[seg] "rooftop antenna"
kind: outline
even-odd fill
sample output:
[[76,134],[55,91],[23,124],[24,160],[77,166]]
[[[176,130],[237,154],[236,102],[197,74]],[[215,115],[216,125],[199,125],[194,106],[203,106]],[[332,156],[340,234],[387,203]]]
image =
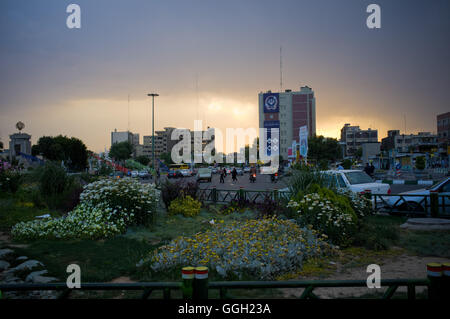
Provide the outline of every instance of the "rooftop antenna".
[[197,113],[196,120],[199,120],[199,104],[198,87],[198,75],[196,72],[195,77],[195,82],[196,98],[196,111]]
[[404,114],[404,134],[406,135],[407,134],[406,131],[406,114]]
[[127,129],[129,133],[130,131],[130,94],[128,94],[128,118]]
[[280,46],[280,91],[281,93],[283,88],[282,79],[282,46]]

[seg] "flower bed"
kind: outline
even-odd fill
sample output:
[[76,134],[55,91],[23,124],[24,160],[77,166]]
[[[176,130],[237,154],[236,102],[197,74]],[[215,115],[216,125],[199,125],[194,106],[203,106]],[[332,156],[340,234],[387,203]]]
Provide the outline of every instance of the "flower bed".
[[126,231],[127,225],[144,223],[149,220],[155,211],[159,193],[153,185],[140,183],[130,179],[105,179],[86,185],[80,196],[80,204],[72,211],[62,218],[51,218],[19,223],[14,226],[11,233],[14,238],[19,239],[58,238],[64,239],[83,238],[97,239],[109,237]]
[[357,216],[351,206],[350,200],[343,195],[339,195],[328,189],[319,187],[313,187],[314,192],[294,198],[288,203],[288,207],[293,208],[298,214],[298,219],[301,224],[310,225],[321,234],[326,234],[334,245],[347,245],[351,243],[352,237],[356,231],[357,227]]
[[151,271],[157,272],[171,270],[188,265],[197,266],[201,265],[206,266],[223,278],[242,278],[245,274],[262,279],[272,279],[279,275],[299,269],[305,259],[323,254],[331,248],[323,239],[317,237],[315,231],[305,228],[301,228],[293,221],[272,218],[234,222],[228,225],[221,223],[214,225],[212,230],[190,237],[179,237],[168,244],[159,248],[141,261],[140,266],[148,266]]

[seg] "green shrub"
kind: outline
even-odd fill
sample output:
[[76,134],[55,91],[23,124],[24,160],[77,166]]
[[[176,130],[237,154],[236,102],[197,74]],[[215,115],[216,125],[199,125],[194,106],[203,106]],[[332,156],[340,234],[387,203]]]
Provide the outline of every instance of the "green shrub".
[[330,186],[329,177],[325,174],[318,170],[314,168],[309,168],[305,166],[301,166],[300,169],[293,169],[291,178],[289,179],[288,186],[292,194],[297,194],[300,192],[305,192],[311,185],[316,184],[322,186]]
[[184,196],[186,197],[181,197],[177,198],[171,202],[168,210],[169,214],[173,215],[180,214],[186,217],[193,217],[199,214],[201,206],[201,202],[198,201],[194,199],[190,196]]
[[302,225],[311,225],[314,229],[328,237],[332,243],[336,245],[347,246],[351,244],[353,236],[357,229],[357,217],[351,206],[349,200],[344,196],[336,194],[332,190],[313,184],[304,193],[300,192],[287,205],[299,214],[297,218]]
[[422,170],[425,169],[426,164],[426,160],[424,156],[420,156],[416,158],[415,165],[418,170]]
[[0,170],[0,189],[4,192],[12,193],[16,193],[20,186],[22,182],[22,177],[20,173],[9,170]]
[[67,175],[64,169],[60,166],[53,163],[48,162],[40,169],[39,176],[39,185],[41,193],[44,197],[53,195],[62,194],[73,182],[73,178]]

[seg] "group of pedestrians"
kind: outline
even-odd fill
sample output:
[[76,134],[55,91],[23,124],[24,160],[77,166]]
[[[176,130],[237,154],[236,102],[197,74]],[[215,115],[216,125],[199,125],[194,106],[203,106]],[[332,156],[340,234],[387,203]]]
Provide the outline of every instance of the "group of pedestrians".
[[[222,168],[220,171],[220,183],[225,183],[225,179],[227,175],[227,171],[226,168]],[[237,172],[236,168],[233,168],[232,172],[231,170],[232,180],[233,182],[237,182]]]
[[369,175],[369,176],[373,178],[374,174],[375,168],[372,162],[371,162],[369,166],[369,163],[366,163],[366,165],[364,169],[364,172]]

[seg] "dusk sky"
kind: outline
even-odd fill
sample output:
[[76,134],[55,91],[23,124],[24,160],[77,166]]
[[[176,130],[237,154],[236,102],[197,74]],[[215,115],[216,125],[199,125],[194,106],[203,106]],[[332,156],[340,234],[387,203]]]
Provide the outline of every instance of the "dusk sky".
[[[155,130],[168,126],[193,128],[195,118],[206,121],[206,125],[220,129],[258,127],[258,93],[267,90],[277,91],[280,87],[279,52],[283,47],[283,89],[298,90],[300,86],[308,85],[315,91],[317,133],[337,138],[345,122],[378,130],[380,139],[391,129],[399,129],[408,133],[423,131],[436,132],[436,115],[450,111],[450,0],[412,1],[348,0],[212,1],[185,1],[37,0],[1,0],[0,5],[0,138],[8,149],[9,134],[16,132],[15,123],[20,120],[26,124],[24,131],[32,135],[33,144],[40,136],[61,134],[81,138],[92,151],[102,151],[110,146],[110,132],[116,128],[121,131],[128,129],[128,95],[130,95],[130,130],[143,136],[151,134],[151,102],[146,93],[156,92]],[[81,6],[81,29],[68,29],[66,8],[71,2]],[[381,6],[381,29],[368,29],[366,8],[371,2]]]

